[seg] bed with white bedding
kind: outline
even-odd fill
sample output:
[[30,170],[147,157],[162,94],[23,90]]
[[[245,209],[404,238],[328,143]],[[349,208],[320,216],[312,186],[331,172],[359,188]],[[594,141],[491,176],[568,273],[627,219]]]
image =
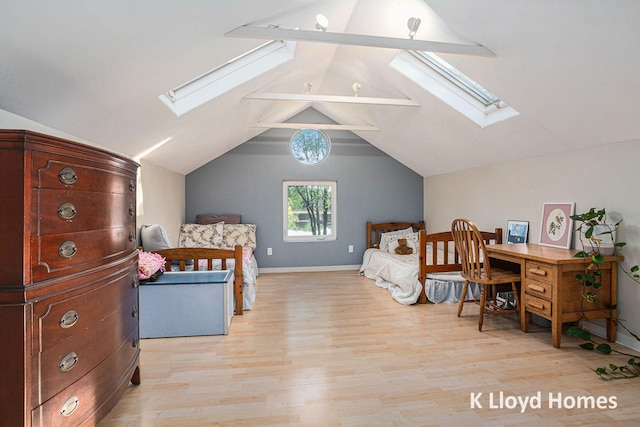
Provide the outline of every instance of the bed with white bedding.
[[[161,254],[175,262],[167,264],[166,270],[178,270],[191,271],[195,270],[194,259],[198,259],[198,270],[225,269],[235,269],[236,262],[234,252],[238,245],[241,249],[241,265],[242,281],[237,293],[242,297],[236,300],[236,314],[241,314],[242,310],[252,309],[256,294],[255,289],[258,273],[258,266],[254,254],[256,243],[255,233],[256,229],[256,224],[240,224],[241,215],[221,215],[208,214],[197,216],[198,224],[185,224],[181,225],[177,249],[172,245],[163,227],[159,224],[143,225],[140,231],[142,246],[146,252],[155,252],[178,249],[215,249],[227,252],[214,253],[205,251],[201,259],[195,258],[187,252],[168,251]],[[209,261],[212,265],[206,268]]]
[[[423,222],[418,223],[396,222],[374,224],[367,222],[367,236],[368,248],[364,254],[360,273],[366,277],[375,281],[376,285],[388,290],[394,300],[405,305],[430,302],[437,303],[455,303],[459,301],[464,282],[460,274],[461,267],[450,232],[427,234]],[[394,250],[398,239],[406,239],[413,252],[409,255],[397,255]],[[501,242],[502,230],[498,228],[493,232],[482,232],[487,242],[497,243]],[[471,282],[466,300],[479,299],[479,286]]]
[[[242,224],[238,223],[230,224],[220,221],[215,223],[193,224],[185,224],[181,225],[178,248],[203,248],[229,250],[238,246],[242,247],[241,268],[243,280],[242,293],[243,309],[251,310],[256,296],[255,287],[258,275],[258,267],[254,252],[256,245],[255,233],[256,229],[256,224]],[[218,259],[213,261],[212,270],[223,268],[222,261]],[[229,268],[235,268],[235,257],[230,257],[225,264]],[[200,221],[207,221],[220,216],[207,215],[207,218]],[[184,265],[186,271],[191,270],[194,266]],[[199,263],[208,262],[201,259]]]

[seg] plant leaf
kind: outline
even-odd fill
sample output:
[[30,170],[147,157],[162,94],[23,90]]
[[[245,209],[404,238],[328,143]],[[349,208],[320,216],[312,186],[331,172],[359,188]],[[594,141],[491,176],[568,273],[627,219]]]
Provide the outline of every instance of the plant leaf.
[[610,346],[611,345],[609,345],[605,343],[601,343],[603,344],[599,344],[595,349],[597,351],[601,353],[606,355],[610,354],[612,350]]
[[590,342],[588,343],[584,343],[579,346],[582,348],[588,350],[594,350],[594,344]]
[[591,338],[591,333],[587,330],[581,328],[577,326],[572,326],[567,329],[566,335],[567,333],[567,336],[577,337],[586,341],[589,341]]

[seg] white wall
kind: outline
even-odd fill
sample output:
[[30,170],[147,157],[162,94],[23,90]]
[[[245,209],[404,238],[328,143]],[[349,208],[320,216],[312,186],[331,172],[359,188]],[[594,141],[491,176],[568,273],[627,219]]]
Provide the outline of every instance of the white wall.
[[172,244],[177,247],[180,227],[185,221],[185,176],[171,171],[142,160],[139,175],[137,224],[139,228],[144,224],[161,224],[165,229]]
[[112,151],[106,148],[66,133],[31,120],[29,119],[4,110],[0,109],[0,129],[4,129],[27,130],[66,139],[77,142]]
[[[576,202],[576,213],[586,212],[591,207],[606,208],[609,216],[623,219],[616,240],[628,243],[620,253],[625,256],[624,267],[640,264],[640,143],[640,139],[586,149],[455,173],[425,178],[424,183],[424,215],[428,232],[449,230],[452,220],[457,217],[468,217],[481,229],[506,228],[508,219],[530,221],[529,243],[539,242],[543,202]],[[640,285],[633,281],[619,270],[618,281],[618,301],[619,317],[635,334],[640,334]],[[640,343],[618,327],[618,341],[640,350]],[[595,331],[600,328],[589,328]]]

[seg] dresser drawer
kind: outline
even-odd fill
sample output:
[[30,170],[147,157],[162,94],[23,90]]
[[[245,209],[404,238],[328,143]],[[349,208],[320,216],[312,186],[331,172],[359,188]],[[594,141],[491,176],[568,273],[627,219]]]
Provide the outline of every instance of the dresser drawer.
[[[70,340],[37,355],[39,370],[38,375],[34,376],[34,391],[40,390],[40,397],[36,393],[33,397],[34,405],[44,402],[79,379],[104,360],[117,348],[131,336],[138,333],[137,307],[128,309],[124,316],[119,313],[113,313],[96,326],[90,333],[77,335]],[[135,309],[135,317],[132,315]]]
[[41,405],[32,410],[32,425],[44,427],[77,425],[98,410],[100,405],[115,393],[123,382],[128,382],[137,363],[139,355],[138,336],[136,331],[126,338],[109,356],[84,376]]
[[552,279],[553,269],[552,265],[528,260],[525,263],[525,277],[534,280],[543,282],[552,283],[553,277]]
[[135,226],[136,212],[136,199],[134,194],[100,193],[95,192],[43,189],[34,189],[33,194],[33,212],[32,216],[33,224],[32,233],[39,236],[118,227],[125,226]]
[[137,266],[135,264],[123,270],[116,271],[116,273],[98,281],[87,292],[71,297],[65,297],[49,298],[34,304],[34,324],[36,328],[34,333],[33,354],[42,352],[84,333],[91,333],[102,321],[113,313],[120,312],[124,318],[126,314],[131,312],[132,308],[138,305],[137,272]]
[[71,189],[78,191],[86,191],[131,194],[136,195],[136,175],[123,169],[104,163],[96,162],[86,159],[69,157],[50,153],[33,152],[33,186],[38,188]]
[[551,301],[550,301],[532,296],[525,293],[523,296],[524,302],[524,306],[526,311],[535,313],[542,316],[546,318],[551,318],[551,309],[552,305]]
[[525,279],[524,289],[527,294],[533,295],[544,299],[551,300],[553,296],[553,286],[551,283],[536,281],[529,279]]
[[32,236],[31,247],[32,277],[34,281],[45,280],[91,267],[128,254],[136,248],[136,241],[135,226],[126,226],[117,228],[41,236]]

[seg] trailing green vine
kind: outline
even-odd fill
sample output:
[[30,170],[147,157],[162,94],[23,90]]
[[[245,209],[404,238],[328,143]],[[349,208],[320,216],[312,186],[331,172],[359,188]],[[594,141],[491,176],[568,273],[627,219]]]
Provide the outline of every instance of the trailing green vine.
[[[602,236],[610,235],[613,242],[613,234],[617,229],[622,220],[614,224],[608,224],[606,218],[606,209],[591,208],[588,212],[571,216],[572,220],[581,222],[576,231],[580,233],[582,248],[575,256],[585,260],[585,270],[576,274],[576,280],[583,284],[582,295],[583,302],[599,304],[603,310],[609,310],[616,309],[616,305],[606,306],[598,299],[598,291],[602,286],[602,268],[606,258],[601,252]],[[577,326],[571,326],[566,334],[587,341],[579,346],[584,349],[595,351],[605,355],[613,353],[631,357],[624,366],[611,363],[606,367],[591,369],[602,379],[608,381],[622,379],[636,378],[640,376],[640,359],[635,355],[622,352],[614,349],[609,344],[596,342],[589,331]],[[627,271],[622,265],[618,264],[621,270],[635,282],[640,284],[640,267],[636,264]],[[617,318],[612,318],[613,322],[624,329],[640,342],[640,337],[631,331]],[[618,250],[627,244],[624,242],[614,242],[613,247],[613,255],[617,255]],[[595,233],[597,227],[601,233]]]
[[614,353],[625,356],[631,356],[626,365],[616,365],[611,363],[606,367],[592,369],[602,380],[609,381],[620,379],[626,379],[635,378],[640,376],[640,360],[635,355],[622,352],[614,349],[608,343],[599,343],[593,339],[590,332],[577,326],[572,326],[567,331],[567,335],[582,339],[588,341],[579,346],[586,350],[592,350],[607,355]]

